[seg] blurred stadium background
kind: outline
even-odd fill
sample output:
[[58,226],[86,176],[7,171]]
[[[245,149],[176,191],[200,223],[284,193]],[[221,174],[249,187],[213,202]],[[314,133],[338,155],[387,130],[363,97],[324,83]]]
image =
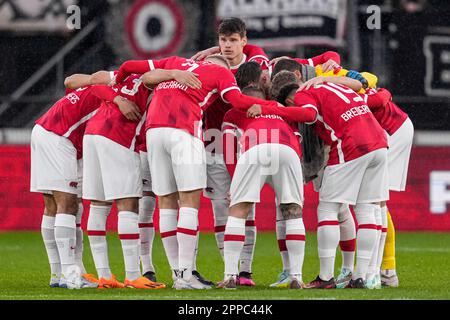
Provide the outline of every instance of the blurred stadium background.
[[[29,144],[31,129],[36,119],[64,94],[63,79],[72,73],[91,73],[101,69],[112,70],[124,60],[132,58],[155,58],[171,55],[191,56],[198,51],[216,45],[216,28],[221,18],[235,16],[243,18],[247,22],[249,42],[261,45],[271,57],[286,55],[298,57],[311,57],[329,49],[341,53],[343,67],[372,72],[379,76],[379,85],[391,90],[395,101],[408,113],[414,124],[416,132],[410,165],[407,192],[391,195],[390,207],[397,230],[422,231],[450,231],[450,1],[368,0],[160,0],[0,0],[0,68],[1,72],[0,97],[0,230],[38,230],[43,210],[42,198],[29,192]],[[261,230],[274,230],[273,192],[265,187],[263,201],[257,208],[257,224]],[[309,185],[306,189],[305,225],[310,230],[315,230],[317,197]],[[213,225],[210,204],[204,200],[201,215],[201,229],[210,231]],[[113,230],[116,225],[114,217],[108,224]]]

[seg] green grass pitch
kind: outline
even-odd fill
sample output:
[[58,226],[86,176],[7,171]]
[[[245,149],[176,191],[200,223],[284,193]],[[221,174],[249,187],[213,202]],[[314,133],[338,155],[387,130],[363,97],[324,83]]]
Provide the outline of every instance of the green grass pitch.
[[[449,281],[450,277],[450,233],[397,233],[397,268],[400,280],[400,287],[377,290],[296,290],[267,288],[269,284],[274,282],[281,267],[281,262],[274,233],[260,232],[257,237],[256,251],[253,268],[254,278],[257,284],[255,288],[239,288],[233,291],[218,289],[203,291],[178,291],[170,288],[172,283],[167,262],[159,236],[155,237],[154,252],[154,259],[158,280],[166,283],[168,288],[161,290],[118,289],[104,290],[93,289],[73,290],[50,288],[48,284],[50,272],[46,255],[40,233],[36,232],[9,232],[0,234],[0,299],[42,299],[47,300],[60,299],[186,299],[195,300],[208,299],[365,299],[450,299]],[[214,281],[221,280],[223,273],[223,265],[215,243],[214,235],[210,233],[201,234],[198,261],[198,270],[206,277]],[[303,270],[304,282],[311,281],[318,273],[319,263],[317,252],[316,234],[310,232],[307,236],[305,260]],[[108,237],[110,259],[112,271],[122,280],[124,276],[122,255],[119,241],[116,234],[110,233]],[[90,251],[87,237],[85,237],[84,261],[88,271],[94,273],[94,266]],[[340,266],[340,254],[338,250],[336,266]]]

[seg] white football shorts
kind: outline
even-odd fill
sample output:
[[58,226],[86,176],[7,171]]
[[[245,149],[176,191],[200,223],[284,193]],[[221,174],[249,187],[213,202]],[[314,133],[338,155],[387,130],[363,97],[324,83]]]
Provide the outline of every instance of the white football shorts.
[[143,190],[145,192],[151,192],[152,190],[152,183],[149,165],[148,160],[148,156],[147,152],[141,151],[139,153],[140,157],[141,169],[142,180]]
[[139,154],[105,137],[98,135],[85,135],[83,141],[83,160],[84,158],[83,171],[84,182],[83,191],[83,198],[88,200],[109,201],[117,199],[142,197],[142,182],[140,158]]
[[191,191],[206,188],[206,158],[204,145],[202,141],[183,130],[169,127],[163,127],[161,128],[149,128],[146,133],[148,155],[151,177],[152,175],[152,188],[154,193],[159,196],[163,196],[180,191]]
[[388,162],[389,184],[389,189],[393,191],[404,191],[406,187],[407,176],[411,150],[413,141],[414,129],[411,119],[407,118],[400,128],[391,136],[388,135],[388,142],[389,146],[388,153]]
[[319,197],[320,201],[350,204],[354,205],[357,203],[373,203],[389,200],[389,195],[388,184],[389,186],[388,172],[387,149],[383,148],[371,152],[356,159],[340,164],[328,166],[325,169],[321,187],[319,193]]
[[227,198],[231,183],[231,178],[225,163],[223,154],[219,153],[213,154],[209,152],[206,152],[206,158],[207,166],[206,164],[207,176],[207,186],[204,191],[203,195],[207,198],[215,200],[216,199],[225,199]]
[[243,202],[250,202],[255,203],[260,202],[260,192],[265,183],[270,184],[276,193],[276,200],[278,204],[296,203],[303,207],[303,178],[301,164],[300,160],[296,152],[290,147],[282,144],[270,143],[256,145],[245,152],[239,157],[230,188],[231,198],[230,206]]
[[81,197],[81,189],[82,161],[77,159],[77,151],[70,140],[47,130],[39,125],[35,125],[32,131],[31,138],[31,168],[30,191],[50,194],[54,191],[66,192]]

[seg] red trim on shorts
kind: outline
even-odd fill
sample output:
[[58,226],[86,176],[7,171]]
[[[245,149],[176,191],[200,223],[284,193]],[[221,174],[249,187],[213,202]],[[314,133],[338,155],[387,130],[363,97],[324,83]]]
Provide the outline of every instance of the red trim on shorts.
[[154,224],[152,223],[139,223],[138,226],[140,228],[150,228],[154,227]]
[[351,252],[355,251],[356,245],[356,238],[348,240],[342,241],[339,242],[339,243],[341,251]]
[[224,232],[226,227],[226,225],[222,225],[224,226],[216,226],[214,227],[214,231],[215,233]]
[[382,233],[387,233],[387,228],[382,228],[381,231],[382,229]]
[[358,224],[358,229],[370,229],[377,230],[377,225],[375,224],[360,224],[359,226]]
[[318,227],[327,226],[337,226],[339,225],[339,221],[335,220],[336,221],[331,221],[325,220],[327,221],[322,221],[318,223]]
[[377,230],[382,230],[382,226],[381,225],[377,225]]
[[224,241],[239,241],[244,242],[245,240],[245,235],[237,235],[229,234],[225,234],[224,237]]
[[279,249],[281,252],[286,251],[287,251],[286,240],[284,239],[278,239],[278,245]]
[[286,235],[286,241],[304,241],[306,240],[306,236],[305,235],[297,234],[288,234],[290,235]]
[[161,238],[171,237],[172,236],[176,236],[177,234],[177,230],[171,230],[173,231],[161,232],[160,234]]
[[255,226],[255,221],[253,220],[248,220],[247,222],[246,220],[245,226]]
[[181,233],[193,236],[196,236],[197,234],[197,229],[195,230],[183,228],[177,228],[177,233]]
[[88,237],[89,236],[106,236],[106,231],[104,230],[87,230]]

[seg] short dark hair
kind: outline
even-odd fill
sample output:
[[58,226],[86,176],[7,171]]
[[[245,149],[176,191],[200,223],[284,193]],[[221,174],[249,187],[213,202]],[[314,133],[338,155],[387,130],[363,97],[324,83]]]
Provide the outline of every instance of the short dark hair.
[[256,86],[251,86],[253,85],[249,86],[248,86],[242,89],[242,93],[248,96],[257,97],[255,98],[265,99],[266,97],[264,91],[260,88]]
[[297,84],[297,79],[294,73],[289,71],[283,70],[282,70],[273,78],[269,92],[269,95],[271,99],[275,100],[278,98],[281,88],[287,84],[291,84],[292,83]]
[[258,86],[260,78],[262,73],[262,69],[261,67],[257,62],[251,61],[252,62],[247,62],[243,64],[239,67],[235,76],[238,85],[241,89],[250,85],[253,85]]
[[285,70],[293,72],[296,71],[300,71],[301,73],[302,65],[296,61],[292,59],[280,59],[275,65],[272,71],[271,79],[273,79],[280,71]]
[[240,19],[235,17],[234,17],[223,19],[218,28],[218,34],[221,35],[229,36],[237,32],[240,36],[242,38],[246,36],[246,25],[244,21]]
[[280,88],[278,95],[276,98],[276,101],[280,103],[285,105],[286,104],[286,100],[292,93],[294,91],[298,90],[298,89],[300,86],[296,83],[289,83]]

